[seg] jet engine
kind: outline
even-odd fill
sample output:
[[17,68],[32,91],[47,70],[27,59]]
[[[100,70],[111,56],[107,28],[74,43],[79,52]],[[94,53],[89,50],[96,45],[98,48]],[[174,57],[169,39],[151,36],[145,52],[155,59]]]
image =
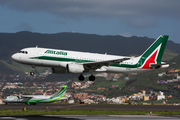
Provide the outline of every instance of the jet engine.
[[67,64],[66,68],[68,73],[81,73],[85,70],[83,66],[84,65],[78,64]]

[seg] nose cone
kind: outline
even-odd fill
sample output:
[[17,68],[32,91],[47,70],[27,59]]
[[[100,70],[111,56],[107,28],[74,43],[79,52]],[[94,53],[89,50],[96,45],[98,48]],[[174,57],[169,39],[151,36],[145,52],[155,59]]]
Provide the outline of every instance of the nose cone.
[[11,57],[12,60],[15,60],[16,59],[16,55],[14,53]]
[[14,53],[11,57],[12,60],[17,62],[18,61],[18,57],[17,52],[15,55]]
[[4,100],[1,101],[4,103],[6,103],[8,101],[4,99]]

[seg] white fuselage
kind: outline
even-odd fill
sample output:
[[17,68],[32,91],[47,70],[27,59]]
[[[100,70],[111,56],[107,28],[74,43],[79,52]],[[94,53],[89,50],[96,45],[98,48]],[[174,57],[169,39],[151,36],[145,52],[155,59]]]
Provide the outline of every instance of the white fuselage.
[[67,85],[63,85],[63,87],[56,93],[52,95],[25,95],[11,96],[7,96],[7,98],[2,101],[7,104],[8,103],[25,103],[29,104],[30,103],[35,103],[33,104],[38,103],[48,103],[58,101],[56,100],[66,99],[65,97],[65,93],[67,89]]
[[[45,99],[51,98],[53,96],[47,95],[23,95],[23,97],[19,96],[20,97],[14,96],[9,96],[5,99],[2,101],[5,103],[21,103],[26,102],[31,100],[32,101],[44,100]],[[42,101],[38,101],[40,102]]]
[[[66,65],[72,63],[77,63],[92,62],[109,61],[107,60],[120,59],[125,58],[125,56],[110,55],[104,54],[93,53],[85,52],[81,52],[65,50],[61,50],[44,48],[39,48],[31,47],[33,48],[28,48],[22,49],[20,53],[14,53],[16,54],[12,55],[12,59],[17,62],[24,64],[37,66],[50,67],[54,68],[59,67],[66,68]],[[102,66],[102,67],[90,72],[108,72],[113,73],[126,72],[130,72],[139,71],[143,69],[137,67],[136,68],[132,68],[112,66]],[[120,66],[122,64],[127,65],[134,65],[138,63],[139,57],[127,57],[131,59],[119,63]],[[45,51],[50,51],[50,53],[49,53]]]

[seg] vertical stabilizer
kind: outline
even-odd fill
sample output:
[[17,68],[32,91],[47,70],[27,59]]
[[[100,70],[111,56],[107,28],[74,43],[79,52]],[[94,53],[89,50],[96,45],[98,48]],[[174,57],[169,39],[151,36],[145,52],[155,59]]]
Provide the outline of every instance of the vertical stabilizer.
[[167,41],[169,36],[165,35],[160,35],[152,45],[142,54],[138,63],[139,63],[139,67],[141,67],[143,69],[151,69],[153,68],[149,65],[151,64],[161,64],[161,60],[166,46]]
[[56,93],[53,95],[48,99],[41,101],[42,102],[51,103],[49,102],[54,102],[58,100],[63,99],[65,98],[65,94],[67,89],[67,85],[63,85],[61,89]]
[[52,96],[52,98],[55,97],[61,97],[65,95],[67,89],[67,85],[63,85],[61,89],[56,93]]

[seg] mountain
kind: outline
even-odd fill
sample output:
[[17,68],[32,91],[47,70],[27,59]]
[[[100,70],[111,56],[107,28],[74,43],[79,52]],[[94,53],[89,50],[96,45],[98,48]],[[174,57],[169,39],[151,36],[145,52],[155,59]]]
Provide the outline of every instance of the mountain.
[[179,55],[180,54],[170,51],[172,50],[166,49],[165,49],[162,59],[162,61],[169,61],[173,59],[175,57]]
[[[70,50],[89,52],[100,53],[104,54],[105,53],[109,54],[122,55],[139,55],[143,53],[149,46],[149,45],[153,43],[155,39],[151,39],[146,37],[138,37],[134,36],[130,37],[125,37],[117,35],[118,36],[112,36],[108,35],[104,36],[92,34],[70,33],[45,34],[28,32],[26,31],[22,31],[24,32],[10,33],[0,33],[0,71],[16,71],[20,72],[28,68],[18,64],[18,66],[13,64],[11,60],[11,55],[17,52],[23,48],[29,47],[33,47],[37,46],[42,47],[59,49]],[[168,41],[163,59],[163,60],[168,61],[175,57],[176,56],[180,53],[180,44],[177,44],[171,41]],[[30,65],[29,68],[31,68]]]
[[175,62],[175,64],[172,64],[171,67],[175,69],[180,69],[180,55],[179,55],[175,57],[169,62]]
[[[70,33],[45,34],[26,32],[19,32],[17,33],[0,33],[0,42],[1,40],[0,49],[0,59],[4,60],[9,59],[12,54],[19,51],[20,49],[28,47],[35,47],[35,46],[51,48],[70,50],[89,52],[114,54],[117,55],[133,55],[131,54],[139,55],[143,53],[155,39],[151,39],[146,37],[138,37],[134,36],[130,37],[125,37],[117,35],[118,36],[109,36],[111,35],[104,36],[92,34]],[[176,53],[180,53],[180,44],[175,43],[171,41],[168,41],[166,49],[168,49]]]

